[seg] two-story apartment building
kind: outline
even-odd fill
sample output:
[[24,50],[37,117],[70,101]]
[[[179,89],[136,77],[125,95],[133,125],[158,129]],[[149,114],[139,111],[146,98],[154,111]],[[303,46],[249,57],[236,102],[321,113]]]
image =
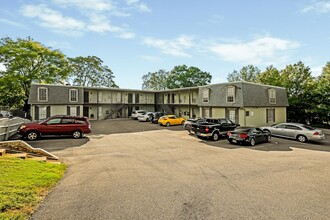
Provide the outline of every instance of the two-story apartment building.
[[286,90],[284,88],[253,83],[245,82],[231,82],[204,86],[157,91],[135,90],[125,89],[85,87],[61,85],[37,84],[32,85],[30,91],[29,104],[31,104],[31,115],[33,120],[37,120],[51,116],[60,114],[69,115],[82,115],[94,119],[99,120],[119,117],[126,118],[130,116],[133,110],[143,109],[149,111],[162,111],[168,114],[173,114],[180,115],[186,118],[195,117],[226,117],[242,125],[251,126],[258,126],[268,124],[278,123],[286,121],[286,108],[288,105]]

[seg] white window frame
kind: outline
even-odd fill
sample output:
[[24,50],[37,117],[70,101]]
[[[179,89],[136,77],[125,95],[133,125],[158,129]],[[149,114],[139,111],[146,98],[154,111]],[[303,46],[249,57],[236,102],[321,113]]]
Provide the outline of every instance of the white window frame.
[[236,111],[234,110],[229,110],[228,115],[229,113],[229,118],[232,122],[236,122]]
[[47,106],[39,106],[38,111],[39,119],[46,119],[47,117]]
[[78,116],[77,114],[78,110],[77,112],[78,108],[77,106],[69,106],[70,108],[70,116]]
[[[48,102],[48,88],[44,87],[38,87],[38,101],[41,102]],[[41,97],[41,90],[44,90],[45,92],[45,97],[44,98],[46,99],[40,99]]]
[[[267,123],[274,123],[275,121],[275,108],[268,108],[266,112],[266,117]],[[272,112],[272,114],[269,113]]]
[[[76,89],[69,89],[69,102],[78,102],[78,90]],[[74,97],[73,92],[75,92],[75,96]]]
[[[234,103],[235,101],[235,94],[236,96],[235,91],[235,86],[228,86],[227,89],[226,102],[229,103]],[[232,101],[229,101],[229,98],[232,98]]]
[[206,88],[208,89],[204,89],[202,93],[202,102],[204,103],[208,103],[209,101],[209,99],[210,89]]
[[269,89],[268,91],[269,103],[272,104],[276,104],[276,90],[274,89]]

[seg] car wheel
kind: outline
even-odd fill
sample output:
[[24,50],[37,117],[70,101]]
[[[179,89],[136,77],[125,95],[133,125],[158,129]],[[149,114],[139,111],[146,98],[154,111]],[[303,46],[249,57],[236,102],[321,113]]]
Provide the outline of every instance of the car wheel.
[[27,133],[26,138],[31,141],[36,140],[39,136],[39,134],[38,133],[34,131],[31,131]]
[[232,144],[233,144],[232,140],[228,140],[229,143]]
[[255,146],[256,142],[254,138],[253,137],[250,141],[250,145],[253,146]]
[[298,141],[303,143],[307,141],[307,140],[306,136],[302,135],[298,135],[297,138]]
[[219,139],[219,133],[218,132],[214,132],[212,135],[213,142],[214,141],[220,140]]
[[168,123],[167,121],[166,126],[169,127],[170,125],[169,121]]
[[75,131],[72,133],[72,137],[75,139],[78,139],[82,137],[82,135],[81,131]]
[[270,133],[267,137],[267,142],[270,142],[271,141],[271,137]]

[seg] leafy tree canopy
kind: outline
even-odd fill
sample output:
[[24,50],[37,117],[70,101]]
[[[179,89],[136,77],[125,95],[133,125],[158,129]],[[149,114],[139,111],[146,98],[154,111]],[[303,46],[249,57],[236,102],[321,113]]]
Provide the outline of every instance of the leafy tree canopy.
[[167,71],[160,69],[162,70],[160,70],[156,72],[150,72],[147,74],[142,76],[143,83],[142,85],[142,89],[147,90],[163,90],[167,89],[167,80],[170,73]]
[[247,65],[249,66],[244,66],[238,73],[235,69],[232,73],[228,74],[227,79],[229,82],[240,81],[252,82],[256,82],[258,77],[260,73],[260,70],[256,67],[252,65]]
[[103,66],[103,61],[99,58],[95,56],[82,57],[80,56],[75,58],[68,58],[70,63],[71,71],[70,77],[71,77],[74,85],[85,86],[95,87],[99,86],[108,87],[113,87],[118,88],[114,81],[114,74],[108,66]]
[[[5,93],[11,96],[10,90],[15,89],[15,91],[8,104],[13,105],[21,105],[22,101],[19,97],[23,94],[25,103],[26,103],[29,95],[30,87],[32,83],[55,83],[60,81],[66,79],[69,73],[68,63],[65,57],[65,55],[58,50],[54,50],[50,47],[46,47],[30,38],[24,39],[19,38],[16,40],[7,37],[5,38],[1,38],[0,43],[0,62],[5,66],[6,70],[1,72],[1,92]],[[9,84],[5,82],[11,82]]]

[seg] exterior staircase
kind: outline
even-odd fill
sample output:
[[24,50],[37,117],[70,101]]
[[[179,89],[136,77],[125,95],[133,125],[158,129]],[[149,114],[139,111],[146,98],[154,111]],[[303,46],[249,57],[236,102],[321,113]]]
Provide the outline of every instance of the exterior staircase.
[[162,104],[161,107],[164,112],[166,112],[167,116],[168,115],[174,114],[172,110],[168,104]]
[[124,104],[122,104],[118,106],[114,109],[113,109],[107,114],[106,115],[103,119],[104,120],[106,120],[110,118],[116,113],[121,110],[128,105]]

